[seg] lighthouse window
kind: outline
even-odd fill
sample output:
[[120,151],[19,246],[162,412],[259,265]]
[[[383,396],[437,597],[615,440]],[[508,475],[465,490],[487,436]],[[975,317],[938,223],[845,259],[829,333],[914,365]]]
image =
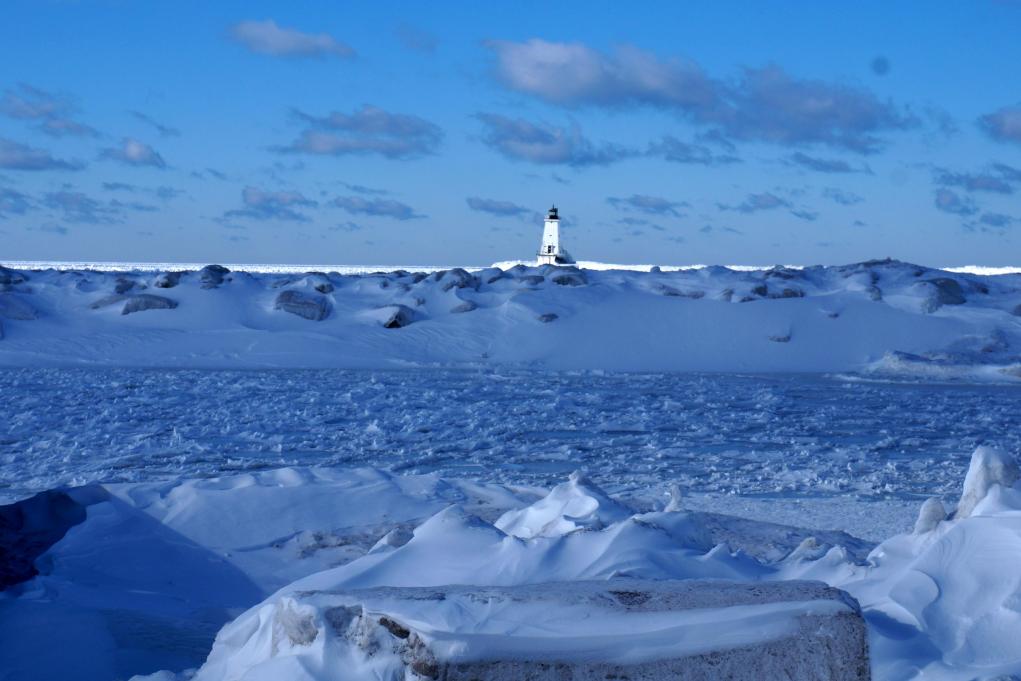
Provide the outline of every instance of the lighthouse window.
[[552,245],[548,245],[547,248],[547,253],[552,253],[553,251],[553,247]]

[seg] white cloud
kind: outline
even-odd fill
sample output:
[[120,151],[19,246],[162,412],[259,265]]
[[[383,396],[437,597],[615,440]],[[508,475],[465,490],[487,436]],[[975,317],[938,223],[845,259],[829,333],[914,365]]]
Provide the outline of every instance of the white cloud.
[[355,54],[354,49],[325,33],[313,34],[290,28],[282,27],[272,20],[258,21],[241,21],[230,29],[232,38],[252,51],[261,54],[284,57],[316,57],[335,56],[343,58],[352,58]]

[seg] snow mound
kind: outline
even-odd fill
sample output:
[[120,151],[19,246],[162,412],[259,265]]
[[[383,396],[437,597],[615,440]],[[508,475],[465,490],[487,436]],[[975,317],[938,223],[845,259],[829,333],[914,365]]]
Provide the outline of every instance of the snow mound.
[[602,529],[631,515],[629,510],[611,498],[580,472],[575,472],[570,477],[569,481],[558,485],[543,499],[524,509],[507,512],[496,521],[495,526],[508,534],[525,539],[536,537],[552,537],[564,535],[582,529]]

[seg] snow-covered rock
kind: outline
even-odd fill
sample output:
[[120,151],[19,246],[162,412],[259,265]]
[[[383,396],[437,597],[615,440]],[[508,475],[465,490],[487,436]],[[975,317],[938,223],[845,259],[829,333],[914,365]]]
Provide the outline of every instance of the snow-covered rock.
[[405,305],[392,305],[383,307],[378,310],[380,324],[387,329],[396,329],[405,327],[413,323],[417,317],[416,311]]
[[307,591],[260,608],[260,635],[220,635],[217,647],[195,680],[275,678],[304,681],[333,678],[331,670],[343,661],[345,678],[351,681],[472,680],[634,679],[788,679],[792,681],[863,681],[870,678],[865,625],[856,603],[847,594],[814,581],[753,584],[713,581],[654,581],[615,579],[607,581],[536,584],[520,587],[473,587],[385,588],[325,592]]
[[[209,658],[196,679],[258,678],[258,674],[280,672],[288,675],[303,667],[351,657],[334,639],[320,638],[308,624],[298,627],[308,644],[283,646],[278,623],[281,617],[293,621],[295,615],[306,623],[321,621],[315,601],[318,594],[382,587],[447,587],[451,584],[490,586],[533,585],[551,581],[602,580],[625,576],[642,579],[756,579],[768,573],[769,569],[741,554],[733,554],[722,546],[710,548],[696,518],[688,513],[655,513],[632,516],[605,528],[524,540],[510,535],[453,505],[416,528],[411,539],[397,546],[383,546],[346,565],[298,580],[229,624],[219,633]],[[570,612],[557,614],[554,608],[549,616],[570,622],[575,619]],[[479,626],[492,626],[501,620],[496,618]],[[434,616],[443,619],[442,610]]]
[[230,273],[229,269],[220,265],[212,264],[204,267],[198,272],[202,288],[206,289],[219,287],[224,282],[226,275]]
[[478,280],[471,274],[461,268],[456,268],[443,272],[438,272],[434,277],[441,285],[443,291],[448,291],[454,288],[476,288],[478,285]]
[[164,272],[160,273],[153,279],[153,287],[167,289],[175,287],[179,284],[183,273],[178,271],[172,271],[170,272]]
[[275,309],[287,312],[312,321],[320,321],[329,316],[331,308],[328,299],[321,295],[294,290],[284,290],[276,297],[274,305]]
[[114,293],[103,297],[91,303],[90,308],[94,310],[98,310],[116,305],[122,302],[121,314],[126,315],[141,311],[157,309],[173,309],[177,307],[177,301],[158,295],[141,293],[137,294]]
[[962,305],[967,302],[961,285],[954,279],[947,277],[937,277],[921,281],[915,286],[923,292],[924,297],[921,304],[922,311],[926,313],[933,313],[944,305]]
[[122,315],[126,315],[147,310],[170,309],[176,308],[178,304],[175,300],[162,296],[151,294],[136,294],[128,297],[122,310]]

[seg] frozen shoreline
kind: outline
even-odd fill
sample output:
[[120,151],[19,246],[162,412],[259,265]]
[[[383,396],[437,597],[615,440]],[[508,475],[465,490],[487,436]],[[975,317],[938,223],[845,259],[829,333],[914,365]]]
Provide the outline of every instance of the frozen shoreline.
[[983,276],[948,272],[894,261],[872,261],[842,266],[737,271],[719,267],[670,271],[603,270],[553,266],[442,270],[431,273],[400,271],[367,274],[248,272],[210,265],[197,271],[117,272],[0,269],[0,366],[125,366],[183,368],[311,368],[510,367],[536,371],[573,370],[720,372],[864,372],[874,377],[916,377],[924,380],[1021,381],[1021,275]]
[[[224,263],[224,266],[233,271],[257,273],[284,273],[297,274],[311,272],[335,272],[343,275],[403,271],[429,273],[458,268],[468,271],[479,271],[491,266],[506,270],[516,265],[533,266],[535,261],[512,260],[498,262],[489,266],[477,265],[366,265],[322,264]],[[198,271],[209,263],[189,262],[60,261],[10,260],[0,262],[0,266],[13,269],[36,270],[120,272]],[[683,264],[618,264],[593,261],[581,261],[576,265],[581,269],[647,272],[655,267],[665,272],[706,269],[713,266],[701,263]],[[1021,274],[1021,266],[952,265],[935,268],[954,273],[993,276],[1011,274]],[[758,265],[733,264],[722,266],[735,271],[766,271],[776,265]],[[791,264],[783,266],[792,269],[805,269],[804,265]]]

